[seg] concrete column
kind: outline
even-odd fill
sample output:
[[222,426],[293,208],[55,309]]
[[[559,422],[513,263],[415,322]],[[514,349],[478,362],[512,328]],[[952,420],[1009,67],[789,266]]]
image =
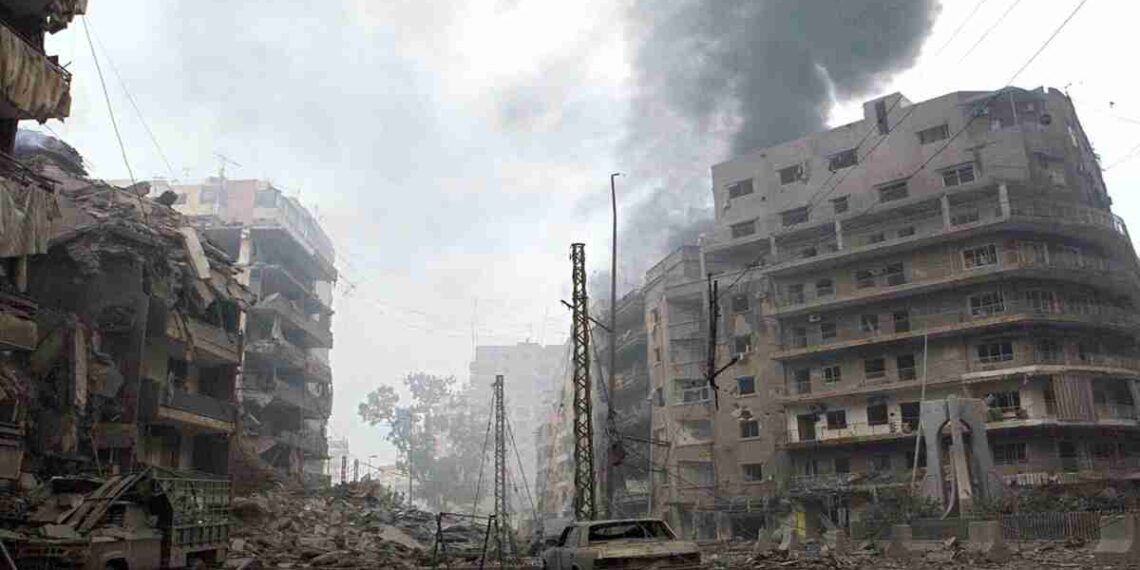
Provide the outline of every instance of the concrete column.
[[1101,534],[1100,538],[1094,549],[1094,555],[1097,562],[1103,563],[1140,560],[1140,540],[1138,536],[1139,525],[1135,514],[1101,516],[1099,523]]
[[773,262],[776,262],[778,257],[778,251],[777,242],[775,236],[769,236],[769,242],[770,248],[772,259],[773,257]]
[[940,199],[940,204],[943,221],[945,229],[949,229],[951,226],[950,205],[949,204],[948,196],[944,195]]
[[835,225],[834,229],[836,237],[838,250],[844,250],[844,241],[841,221],[837,219],[834,223]]
[[1004,539],[1000,522],[996,521],[970,521],[968,525],[968,548],[985,556],[988,561],[1003,563],[1009,560],[1012,554]]
[[1129,380],[1128,385],[1133,402],[1133,407],[1137,414],[1137,417],[1140,417],[1140,381],[1136,380]]
[[1005,183],[1001,183],[998,188],[999,194],[999,201],[1002,219],[1009,219],[1011,215],[1011,208],[1008,193],[1008,188]]
[[[950,395],[946,402],[948,410],[951,439],[950,459],[954,475],[959,511],[966,512],[972,507],[973,495],[973,488],[963,440],[963,425],[960,415],[960,409],[956,395]],[[984,432],[974,436],[986,437]]]
[[911,549],[913,538],[912,526],[905,524],[892,525],[890,541],[886,549],[886,555],[895,558],[909,558],[913,553]]
[[942,460],[939,432],[947,420],[946,408],[942,400],[932,402],[923,402],[921,406],[920,423],[921,432],[925,442],[927,462],[926,473],[922,483],[922,492],[925,497],[939,501],[944,507],[949,499],[945,495],[944,488]]

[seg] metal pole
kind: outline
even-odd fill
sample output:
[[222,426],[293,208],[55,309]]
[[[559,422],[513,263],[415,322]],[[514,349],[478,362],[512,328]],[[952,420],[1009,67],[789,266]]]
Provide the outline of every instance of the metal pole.
[[413,507],[413,491],[413,458],[414,436],[414,413],[409,410],[409,441],[407,463],[408,461],[408,504],[409,508]]
[[[616,385],[615,379],[616,369],[616,289],[617,267],[617,220],[615,179],[620,173],[610,174],[611,190],[612,223],[611,262],[610,320],[610,329],[608,333],[609,360],[608,381],[608,393],[607,450],[612,448],[614,434],[613,429],[613,420],[615,416],[614,400]],[[609,516],[614,517],[614,495],[615,491],[614,468],[611,458],[606,457],[606,509]]]
[[575,497],[574,501],[575,521],[587,521],[596,519],[594,456],[593,451],[592,394],[590,378],[588,301],[586,283],[584,243],[572,243],[571,248],[573,295],[573,382],[574,386],[573,415],[575,443],[574,453],[575,461]]

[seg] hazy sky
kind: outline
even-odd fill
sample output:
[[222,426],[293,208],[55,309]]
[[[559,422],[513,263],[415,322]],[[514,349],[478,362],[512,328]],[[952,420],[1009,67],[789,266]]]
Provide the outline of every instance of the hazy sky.
[[[393,450],[355,416],[356,403],[371,389],[416,369],[466,379],[475,335],[480,343],[562,342],[570,325],[559,300],[569,295],[568,243],[586,240],[588,260],[597,268],[608,263],[608,174],[620,170],[619,189],[646,197],[643,181],[660,175],[628,165],[631,104],[638,94],[634,71],[637,25],[633,0],[328,0],[323,2],[250,0],[91,0],[89,23],[135,176],[198,179],[218,171],[217,152],[242,165],[227,167],[227,176],[270,178],[316,212],[337,245],[342,277],[335,300],[333,365],[335,389],[331,436],[348,436],[353,454],[391,462]],[[1140,229],[1140,158],[1140,116],[1140,82],[1126,60],[1138,7],[1123,0],[1090,1],[1015,83],[1022,87],[1067,87],[1100,156],[1116,212]],[[945,0],[914,67],[831,109],[832,124],[860,119],[862,99],[897,90],[916,102],[950,91],[1001,88],[1080,0]],[[49,39],[48,49],[74,72],[72,118],[46,125],[84,154],[95,178],[126,178],[81,21]],[[713,133],[694,143],[691,177],[707,180],[709,161],[730,147],[731,135]],[[148,124],[171,166],[164,161],[142,125]],[[641,275],[624,275],[622,282],[635,285]],[[708,184],[691,201],[702,203]],[[1005,19],[977,43],[1011,6]]]

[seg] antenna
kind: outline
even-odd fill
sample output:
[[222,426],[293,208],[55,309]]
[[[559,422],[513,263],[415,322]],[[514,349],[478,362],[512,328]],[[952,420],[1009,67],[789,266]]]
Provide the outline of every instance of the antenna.
[[214,154],[219,160],[218,174],[220,179],[225,179],[225,170],[227,164],[242,168],[242,164],[236,162],[225,155],[215,152]]

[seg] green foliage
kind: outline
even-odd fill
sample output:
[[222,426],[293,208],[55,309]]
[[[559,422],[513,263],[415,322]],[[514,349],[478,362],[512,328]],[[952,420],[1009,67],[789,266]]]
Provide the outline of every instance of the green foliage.
[[981,515],[1051,512],[1098,512],[1123,510],[1136,502],[1136,497],[1129,494],[1121,493],[1110,487],[1099,489],[1084,489],[1076,493],[1074,488],[1058,485],[1009,488],[1004,497],[983,501],[976,501],[972,512]]
[[888,521],[892,524],[905,524],[917,519],[936,517],[941,515],[940,505],[936,501],[905,489],[889,489],[878,491],[872,503],[863,517],[869,520]]
[[486,429],[487,412],[471,404],[467,393],[456,390],[454,377],[441,377],[423,373],[410,373],[403,378],[403,383],[411,395],[410,402],[400,407],[400,397],[392,386],[382,386],[368,394],[358,407],[359,416],[371,425],[386,425],[390,428],[385,438],[399,451],[398,467],[407,470],[410,455],[416,499],[425,502],[434,510],[469,509],[476,491]]

